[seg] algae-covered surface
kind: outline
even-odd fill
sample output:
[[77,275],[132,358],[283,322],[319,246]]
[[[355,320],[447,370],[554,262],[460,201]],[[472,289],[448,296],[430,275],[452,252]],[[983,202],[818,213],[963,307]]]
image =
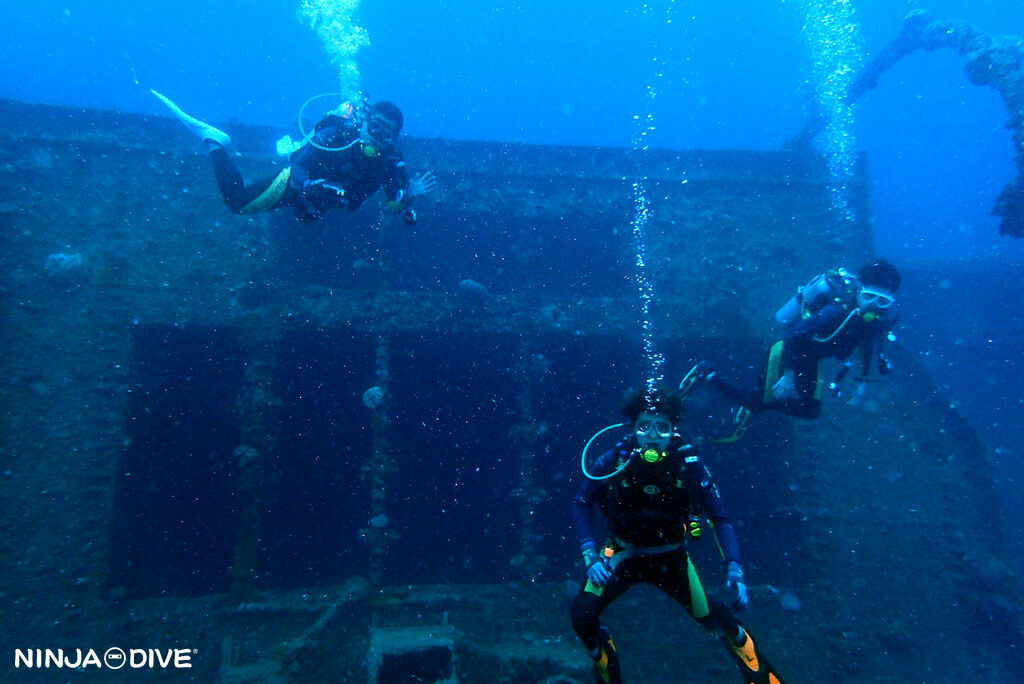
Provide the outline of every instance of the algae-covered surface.
[[[653,213],[642,239],[653,300],[646,327],[641,312],[631,177],[639,162],[624,150],[413,140],[405,144],[410,168],[433,168],[441,185],[408,227],[370,202],[357,212],[302,226],[286,213],[240,217],[223,208],[203,151],[169,120],[3,102],[0,109],[6,180],[0,195],[3,410],[0,597],[9,663],[15,648],[188,648],[194,681],[365,681],[384,650],[448,649],[459,682],[588,681],[589,660],[571,630],[567,607],[582,578],[568,508],[580,482],[579,451],[594,432],[619,420],[618,401],[650,368],[642,334],[649,329],[669,380],[676,380],[701,357],[751,379],[773,335],[772,314],[799,284],[838,262],[855,268],[872,251],[863,166],[851,197],[862,205],[851,223],[833,215],[820,159],[790,152],[652,151],[641,160]],[[690,400],[691,427],[738,528],[753,602],[742,618],[788,682],[1012,682],[1020,667],[1020,587],[1005,550],[1006,520],[995,496],[991,447],[956,409],[912,350],[896,344],[894,374],[873,383],[867,402],[855,408],[829,395],[819,421],[761,415],[738,445],[711,443],[728,426],[730,406],[699,388]],[[738,678],[724,648],[667,598],[640,587],[607,611],[628,682],[719,682]],[[692,550],[709,592],[725,581],[713,542],[704,538]],[[231,133],[242,150],[256,150],[272,133],[240,126]],[[247,176],[274,171],[275,161],[250,154],[239,160]],[[72,676],[111,682],[140,673],[87,668]],[[184,673],[156,669],[145,676],[171,681]]]

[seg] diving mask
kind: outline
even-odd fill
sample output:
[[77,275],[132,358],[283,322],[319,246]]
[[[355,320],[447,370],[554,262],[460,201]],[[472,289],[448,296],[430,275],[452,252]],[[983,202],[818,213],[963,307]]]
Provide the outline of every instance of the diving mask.
[[866,287],[862,287],[858,295],[859,301],[865,306],[880,309],[885,309],[891,306],[894,302],[894,298],[890,293],[876,290]]
[[662,419],[640,418],[636,423],[635,428],[635,434],[639,437],[646,436],[653,432],[659,438],[664,439],[672,436],[673,432],[672,422]]
[[396,134],[392,125],[385,121],[378,118],[372,118],[367,122],[366,131],[372,140],[382,145],[389,145],[393,144]]

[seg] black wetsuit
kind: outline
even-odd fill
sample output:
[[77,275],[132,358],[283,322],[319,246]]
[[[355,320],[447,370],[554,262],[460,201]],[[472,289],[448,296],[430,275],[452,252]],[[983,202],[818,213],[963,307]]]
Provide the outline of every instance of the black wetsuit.
[[726,561],[740,561],[736,536],[708,470],[700,461],[694,448],[678,434],[673,436],[666,456],[659,463],[648,463],[639,455],[636,440],[630,437],[599,458],[589,471],[596,476],[612,473],[626,458],[630,462],[621,473],[604,480],[586,480],[574,500],[573,519],[581,549],[593,543],[597,510],[603,515],[608,529],[608,545],[627,559],[616,565],[611,582],[599,588],[587,581],[573,602],[572,620],[575,631],[588,649],[595,649],[599,640],[600,615],[609,604],[634,584],[644,582],[654,585],[672,597],[708,630],[719,626],[729,634],[736,634],[738,623],[724,604],[708,600],[686,550],[690,522],[700,515],[710,520]]
[[737,389],[717,375],[711,376],[711,382],[729,398],[754,412],[770,409],[805,418],[817,418],[821,412],[821,402],[817,392],[819,362],[827,358],[845,361],[859,346],[861,353],[859,379],[866,379],[870,373],[872,363],[881,351],[881,344],[889,329],[891,318],[884,312],[866,316],[853,308],[836,303],[831,303],[786,329],[782,337],[781,366],[779,373],[790,369],[794,372],[797,397],[784,400],[764,399],[770,388],[765,385],[778,379],[762,373],[757,390],[750,392]]
[[297,218],[304,221],[314,221],[330,210],[344,205],[352,212],[379,188],[384,187],[386,203],[395,211],[409,204],[407,173],[401,153],[395,145],[379,146],[369,156],[359,139],[360,133],[358,122],[354,117],[327,116],[317,125],[311,141],[325,150],[308,143],[292,154],[290,165],[275,176],[247,185],[229,153],[218,146],[210,152],[218,184],[227,207],[235,213],[251,213],[270,210],[282,206],[291,206]]

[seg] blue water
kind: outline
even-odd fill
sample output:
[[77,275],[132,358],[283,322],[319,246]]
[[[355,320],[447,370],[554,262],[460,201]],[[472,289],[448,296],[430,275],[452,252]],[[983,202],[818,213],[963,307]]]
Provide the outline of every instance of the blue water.
[[[392,99],[405,110],[408,135],[537,143],[629,146],[636,116],[649,106],[656,125],[648,144],[671,148],[775,148],[802,126],[811,102],[809,50],[801,32],[800,1],[721,0],[711,3],[655,1],[640,2],[384,2],[364,0],[357,15],[371,42],[357,57],[365,89],[375,98]],[[297,18],[298,0],[152,3],[126,4],[109,0],[66,2],[11,0],[0,9],[6,36],[0,47],[0,98],[164,114],[146,89],[165,91],[190,111],[212,120],[288,126],[308,96],[337,88],[336,72],[314,32]],[[970,255],[1021,258],[1024,242],[996,236],[997,220],[989,214],[993,198],[1014,173],[1006,111],[996,93],[967,83],[960,58],[948,50],[913,55],[888,73],[856,109],[856,145],[870,155],[877,240],[881,252],[898,261]],[[967,21],[986,33],[1024,35],[1024,14],[1017,0],[908,2],[861,0],[853,4],[864,51],[869,55],[894,37],[907,10],[922,6],[939,18]],[[648,105],[643,89],[654,84],[658,96]]]
[[[391,99],[404,110],[407,136],[631,147],[639,116],[649,116],[654,125],[644,144],[663,148],[777,149],[804,124],[813,102],[810,53],[801,26],[800,1],[745,0],[620,2],[608,1],[385,2],[364,0],[358,16],[372,43],[357,56],[364,87],[374,99]],[[1021,426],[1020,313],[1019,266],[1024,260],[1024,241],[998,235],[998,219],[989,214],[997,194],[1016,174],[1006,108],[996,92],[968,83],[960,56],[945,50],[911,55],[887,73],[854,109],[854,146],[868,154],[876,251],[905,269],[904,341],[940,374],[943,387],[993,447],[1000,484],[1010,510],[1023,510]],[[298,0],[161,2],[9,0],[0,6],[5,35],[0,44],[0,98],[167,115],[147,89],[156,88],[205,120],[291,127],[302,103],[311,95],[337,89],[336,72],[314,32],[297,18]],[[937,0],[931,1],[857,0],[853,5],[864,56],[869,57],[896,36],[907,11],[922,7],[938,18],[967,21],[985,33],[1024,35],[1024,11],[1019,0]],[[274,549],[286,550],[287,534],[282,532]],[[294,575],[295,568],[281,567],[268,571]],[[949,264],[948,277],[934,279]]]

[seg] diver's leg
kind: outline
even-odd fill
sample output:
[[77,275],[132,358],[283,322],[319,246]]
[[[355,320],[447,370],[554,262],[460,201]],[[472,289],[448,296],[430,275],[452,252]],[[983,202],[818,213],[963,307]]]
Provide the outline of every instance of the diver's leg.
[[782,679],[762,654],[748,630],[738,621],[732,611],[724,604],[718,601],[709,601],[709,617],[704,621],[699,620],[704,627],[710,630],[719,629],[723,634],[725,645],[741,673],[742,679],[746,684],[784,684]]
[[600,616],[606,607],[635,582],[625,576],[614,579],[603,587],[597,587],[588,580],[574,600],[571,609],[572,626],[594,660],[594,676],[596,684],[618,684],[622,682],[617,653],[608,630],[600,625]]
[[708,381],[720,392],[731,401],[749,410],[754,413],[761,411],[764,407],[757,392],[744,390],[734,386],[724,380],[717,373],[708,377]]
[[738,406],[733,412],[733,428],[731,433],[722,437],[713,439],[714,442],[723,444],[736,442],[743,438],[747,430],[749,420],[752,414],[761,412],[767,407],[762,403],[760,395],[755,392],[746,392],[737,388],[721,379],[714,371],[704,376],[705,380],[709,381],[721,393]]
[[243,177],[227,151],[221,146],[211,145],[210,154],[217,183],[225,203],[232,212],[240,213],[241,209],[249,200],[245,188]]
[[279,205],[287,189],[288,173],[291,169],[285,169],[277,176],[263,179],[247,186],[242,176],[229,153],[220,145],[210,144],[210,154],[217,183],[225,203],[232,212],[240,214],[267,211]]
[[[686,375],[680,385],[681,392],[685,395],[691,391],[695,383],[699,381],[708,382],[724,396],[738,406],[733,412],[733,431],[729,434],[712,441],[723,444],[737,442],[745,435],[750,417],[753,413],[758,413],[765,409],[759,392],[742,390],[722,379],[710,363],[701,361]],[[763,374],[759,386],[763,385],[764,379]]]
[[810,397],[804,397],[794,400],[788,400],[777,404],[770,407],[798,418],[813,419],[820,417],[821,413],[821,400],[812,396]]
[[707,381],[724,396],[734,403],[745,408],[750,412],[757,413],[764,409],[764,402],[762,398],[762,389],[766,381],[766,376],[769,372],[768,368],[771,364],[773,353],[777,353],[776,347],[781,348],[778,343],[769,352],[768,361],[762,368],[757,384],[752,389],[742,389],[723,379],[721,375],[710,363],[702,361],[697,364],[694,371],[698,379]]
[[707,629],[713,629],[717,624],[712,610],[714,603],[707,597],[695,567],[685,550],[681,549],[679,551],[650,557],[650,561],[657,561],[658,565],[651,574],[649,581],[670,596],[683,607],[699,622]]
[[819,375],[819,365],[816,360],[806,359],[796,368],[796,388],[799,395],[799,410],[792,415],[803,418],[812,419],[818,418],[821,414],[821,385]]
[[797,397],[780,401],[775,400],[766,404],[766,408],[782,412],[795,417],[807,419],[817,419],[821,414],[821,396],[818,365],[816,360],[803,358],[796,363],[792,369],[794,374]]
[[731,636],[726,632],[725,640],[729,651],[737,665],[746,684],[784,684],[784,681],[762,654],[753,637],[744,627],[738,625],[739,631],[738,638]]
[[730,653],[736,661],[746,684],[784,684],[757,650],[753,639],[737,620],[729,608],[721,602],[709,599],[704,591],[697,572],[687,554],[666,554],[667,561],[652,582],[683,606],[708,631],[721,630]]

